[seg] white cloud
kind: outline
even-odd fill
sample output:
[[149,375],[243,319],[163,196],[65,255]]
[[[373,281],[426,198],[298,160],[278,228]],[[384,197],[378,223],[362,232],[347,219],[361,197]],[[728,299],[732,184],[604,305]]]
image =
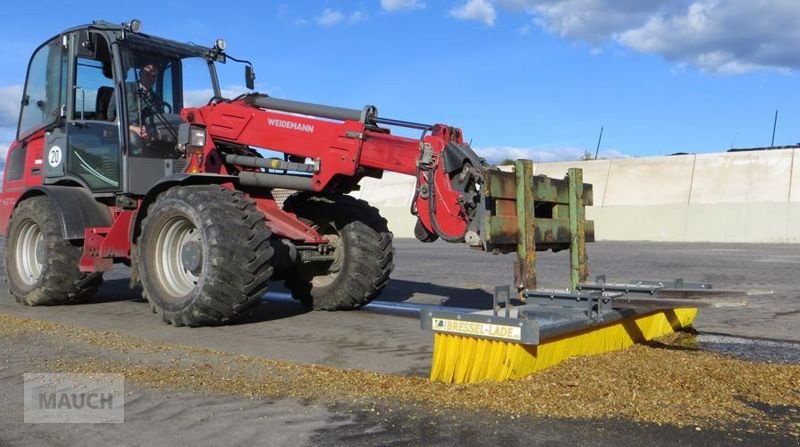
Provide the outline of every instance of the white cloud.
[[362,21],[366,18],[366,14],[360,11],[354,11],[349,15],[348,20],[348,24],[354,24]]
[[6,155],[11,144],[13,138],[14,138],[13,134],[6,134],[5,130],[0,130],[0,184],[2,184],[4,173],[5,161]]
[[489,26],[494,26],[496,19],[496,11],[493,3],[489,0],[468,0],[465,4],[451,9],[449,13],[452,17],[463,20],[478,20]]
[[0,128],[16,128],[17,122],[19,115],[21,98],[23,89],[21,85],[10,85],[12,86],[0,87]]
[[800,33],[796,25],[800,20],[800,3],[794,0],[751,1],[741,0],[697,0],[680,13],[650,17],[646,22],[637,27],[620,32],[618,39],[620,43],[640,52],[659,54],[677,62],[692,65],[706,71],[736,74],[761,69],[772,69],[783,70],[800,68]]
[[278,5],[277,12],[277,20],[282,21],[288,18],[290,12],[290,8],[288,4],[286,3],[281,3]]
[[12,142],[11,140],[4,139],[0,139],[0,168],[4,164],[6,155],[10,146]]
[[2,182],[6,155],[10,145],[15,136],[16,128],[19,112],[20,102],[22,94],[22,86],[18,85],[11,85],[13,86],[0,87],[0,182]]
[[323,26],[333,26],[345,23],[346,24],[351,25],[362,21],[366,19],[366,14],[361,11],[356,11],[346,14],[338,10],[334,10],[329,8],[326,8],[319,17],[316,18],[316,24]]
[[760,69],[783,70],[800,69],[800,3],[796,0],[489,0],[466,0],[463,4],[450,12],[451,16],[461,19],[478,20],[492,26],[496,21],[497,9],[530,14],[532,24],[563,38],[588,42],[596,50],[598,46],[611,43],[639,52],[658,55],[674,62],[679,66],[692,66],[708,72],[727,73],[741,73]]
[[[580,160],[586,154],[586,150],[582,148],[571,147],[557,148],[527,148],[507,146],[500,146],[496,147],[489,147],[475,148],[476,153],[491,163],[498,163],[507,159],[529,159],[535,162],[551,162]],[[600,154],[600,158],[608,159],[613,158],[627,158],[630,156],[615,150],[609,149],[603,149]]]
[[529,12],[534,18],[534,22],[549,32],[563,37],[583,40],[594,43],[599,43],[611,37],[620,30],[640,24],[654,13],[666,7],[673,0],[651,0],[647,1],[633,0],[502,0],[498,3],[511,7],[521,8]]
[[425,7],[425,3],[420,0],[381,0],[381,5],[382,9],[390,12],[401,11],[407,11],[416,9],[420,9]]
[[341,12],[337,10],[325,9],[321,15],[316,20],[318,24],[325,26],[330,26],[335,25],[340,23],[345,20],[345,15]]

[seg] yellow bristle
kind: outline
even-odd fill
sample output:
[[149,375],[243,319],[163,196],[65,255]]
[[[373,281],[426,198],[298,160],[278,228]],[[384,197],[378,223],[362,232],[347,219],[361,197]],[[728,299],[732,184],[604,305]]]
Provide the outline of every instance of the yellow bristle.
[[606,325],[598,326],[544,341],[538,345],[528,346],[516,343],[440,333],[434,335],[433,359],[430,380],[452,383],[473,383],[483,381],[500,381],[518,379],[537,371],[553,366],[571,357],[600,354],[618,350],[671,333],[678,329],[690,326],[697,315],[697,308],[685,308],[659,311],[625,318]]

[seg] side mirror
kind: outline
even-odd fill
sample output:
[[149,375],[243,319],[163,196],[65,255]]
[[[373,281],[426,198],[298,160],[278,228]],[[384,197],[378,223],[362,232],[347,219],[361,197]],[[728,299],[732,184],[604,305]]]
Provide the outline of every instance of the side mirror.
[[245,83],[246,87],[250,90],[254,89],[255,74],[253,69],[251,65],[246,65],[245,68]]

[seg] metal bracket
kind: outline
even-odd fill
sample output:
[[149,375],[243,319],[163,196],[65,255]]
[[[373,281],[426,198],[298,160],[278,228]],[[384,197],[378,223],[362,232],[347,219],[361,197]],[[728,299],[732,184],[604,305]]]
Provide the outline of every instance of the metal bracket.
[[582,290],[616,291],[628,293],[645,293],[654,294],[660,291],[708,291],[713,289],[712,284],[700,282],[686,282],[680,278],[673,280],[632,280],[626,283],[607,283],[605,275],[600,275],[596,277],[595,282],[578,284],[577,289]]
[[711,283],[687,282],[681,279],[667,281],[651,280],[634,280],[627,283],[608,283],[603,275],[593,282],[580,284],[575,290],[525,290],[524,294],[527,299],[524,305],[511,306],[512,286],[499,286],[495,288],[492,310],[470,312],[458,311],[449,311],[445,308],[427,309],[421,312],[421,327],[432,332],[515,342],[527,345],[535,345],[544,340],[640,314],[666,309],[708,307],[721,304],[728,305],[725,299],[738,299],[737,305],[743,305],[740,297],[747,296],[749,292],[721,290],[713,290]]
[[544,309],[567,310],[579,312],[585,315],[586,319],[592,322],[600,322],[604,320],[604,315],[611,311],[613,299],[621,295],[620,293],[612,294],[599,291],[591,291],[587,292],[575,291],[568,291],[546,290],[539,289],[532,291],[524,291],[527,298],[526,304],[526,308],[532,311],[539,309]]

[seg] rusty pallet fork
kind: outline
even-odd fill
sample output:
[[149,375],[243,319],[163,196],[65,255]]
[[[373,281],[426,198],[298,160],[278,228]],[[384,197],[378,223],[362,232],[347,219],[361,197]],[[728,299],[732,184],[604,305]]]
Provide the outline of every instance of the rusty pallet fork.
[[[626,283],[608,283],[602,275],[593,282],[587,282],[588,272],[586,242],[594,241],[594,224],[585,218],[585,207],[592,204],[592,186],[583,183],[581,169],[571,168],[563,180],[533,175],[533,162],[519,159],[514,166],[514,172],[489,171],[485,181],[484,204],[487,251],[510,252],[515,245],[517,257],[515,264],[515,294],[524,304],[512,306],[512,287],[502,285],[495,290],[493,308],[487,311],[454,312],[439,308],[422,310],[421,327],[434,332],[434,357],[431,372],[431,380],[457,383],[514,379],[554,365],[569,357],[602,353],[620,349],[661,336],[691,325],[699,307],[715,306],[715,298],[741,297],[745,293],[713,290],[711,284],[674,281],[630,281]],[[571,290],[543,290],[536,287],[536,251],[551,249],[557,251],[569,248]]]
[[515,275],[515,285],[521,296],[523,291],[536,289],[536,251],[570,249],[571,280],[573,288],[588,277],[586,242],[594,242],[594,223],[585,219],[585,208],[593,203],[593,185],[583,183],[582,169],[570,168],[565,179],[559,179],[533,175],[533,163],[528,160],[516,160],[513,173],[490,169],[486,174],[484,196],[485,224],[484,233],[488,251],[510,252],[516,250]]

